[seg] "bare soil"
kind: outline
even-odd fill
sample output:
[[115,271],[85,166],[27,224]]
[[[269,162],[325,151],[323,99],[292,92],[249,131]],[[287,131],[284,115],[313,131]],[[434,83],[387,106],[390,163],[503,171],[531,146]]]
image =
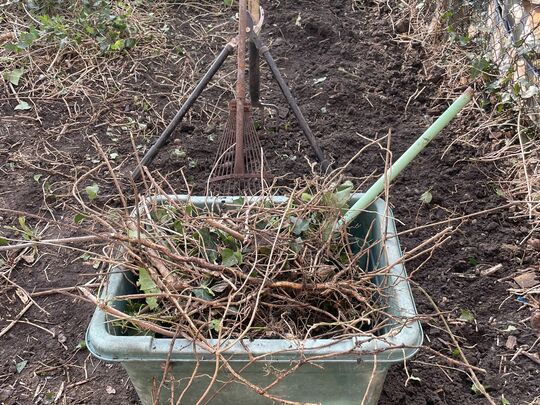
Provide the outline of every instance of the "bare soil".
[[[451,224],[454,228],[453,236],[428,257],[422,256],[407,263],[419,312],[424,316],[425,345],[459,361],[449,337],[425,293],[430,295],[446,318],[471,364],[487,371],[477,375],[498,404],[503,396],[513,405],[536,403],[540,397],[539,364],[516,351],[520,348],[538,354],[537,337],[527,321],[531,311],[511,291],[513,274],[537,263],[535,255],[523,242],[531,231],[524,220],[519,218],[497,191],[498,171],[494,164],[478,162],[484,151],[459,142],[446,151],[447,146],[476,122],[475,112],[469,111],[441,135],[392,186],[389,199],[397,219],[402,247],[406,252]],[[435,97],[440,79],[425,73],[423,62],[427,53],[419,43],[399,41],[392,29],[390,9],[376,2],[324,1],[271,1],[263,2],[267,18],[262,35],[297,98],[323,149],[339,168],[372,139],[380,138],[391,132],[391,151],[398,157],[449,103]],[[189,50],[187,56],[154,58],[137,62],[134,71],[139,73],[126,81],[125,97],[111,94],[91,106],[100,113],[61,134],[60,129],[68,119],[63,100],[36,100],[41,123],[28,114],[12,111],[17,102],[9,92],[0,93],[0,207],[56,219],[58,226],[45,227],[45,222],[26,215],[28,224],[46,237],[85,235],[85,223],[74,225],[70,186],[74,178],[90,170],[97,155],[88,136],[94,135],[107,150],[120,154],[119,171],[127,174],[135,167],[131,144],[118,123],[128,117],[156,128],[149,139],[138,133],[135,138],[145,149],[176,111],[179,101],[167,94],[180,91],[173,82],[182,72],[183,57],[201,61],[191,80],[197,79],[224,42],[214,37],[207,45]],[[0,340],[0,404],[62,403],[71,404],[138,403],[135,392],[120,365],[101,363],[77,344],[82,341],[94,307],[73,295],[55,294],[34,297],[35,303]],[[219,86],[212,86],[150,167],[166,177],[177,191],[185,191],[181,167],[195,193],[203,192],[226,116],[226,102],[234,96],[223,83],[233,81],[234,63],[231,58],[218,78]],[[0,331],[26,306],[16,294],[17,287],[34,292],[95,282],[101,269],[75,251],[51,247],[3,253],[0,264]],[[484,404],[487,400],[475,393],[464,368],[449,362],[424,349],[410,363],[390,370],[380,404]],[[262,98],[281,107],[278,131],[272,129],[272,116],[261,137],[271,171],[287,185],[296,176],[309,175],[314,156],[264,65]],[[384,167],[385,150],[374,144],[349,167],[346,174],[361,181],[381,173]],[[169,8],[166,46],[173,49],[178,38],[192,34],[187,22],[195,9],[176,5]],[[92,178],[102,187],[98,206],[110,202],[114,192],[110,178],[106,174]],[[0,226],[18,226],[18,214],[0,211]],[[151,108],[144,111],[134,100],[133,95],[145,95]],[[481,276],[481,270],[501,263],[502,269],[489,276]],[[471,311],[475,319],[469,323],[458,319],[463,310]],[[89,107],[87,98],[70,99],[68,104]],[[429,189],[434,199],[428,204],[420,200],[420,196]],[[518,339],[515,348],[505,346],[510,335]],[[486,210],[492,211],[462,220],[458,218]],[[219,17],[225,21],[234,13],[228,10]],[[219,18],[211,16],[207,24],[218,24]],[[411,229],[440,222],[445,222],[406,233]],[[3,229],[2,234],[14,236],[13,230]],[[489,147],[489,134],[485,133],[485,144]],[[151,118],[163,112],[162,120]],[[180,158],[175,150],[187,152]],[[27,361],[22,371],[15,368]],[[43,185],[46,179],[53,192]]]

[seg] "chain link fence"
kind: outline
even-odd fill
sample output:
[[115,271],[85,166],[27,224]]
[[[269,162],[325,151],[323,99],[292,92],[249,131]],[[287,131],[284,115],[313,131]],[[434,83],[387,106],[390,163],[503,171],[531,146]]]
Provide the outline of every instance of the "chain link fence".
[[496,68],[494,80],[489,84],[490,90],[499,91],[501,98],[500,103],[515,103],[530,119],[536,126],[540,127],[540,0],[521,1],[515,0],[491,0],[488,5],[486,25],[490,34],[489,43],[487,54]]
[[456,90],[472,84],[476,89],[475,105],[483,108],[485,115],[476,109],[472,112],[476,123],[463,137],[469,145],[480,146],[479,142],[485,141],[481,147],[486,153],[482,160],[503,162],[497,167],[504,172],[501,191],[513,201],[524,201],[522,205],[515,208],[540,228],[540,9],[540,0],[396,0],[392,5],[400,12],[395,22],[396,32],[413,45],[420,44],[427,50],[423,66],[430,77],[445,76],[439,90],[441,98],[454,99]]
[[454,76],[464,77],[466,71],[472,72],[473,80],[481,76],[488,92],[491,96],[490,102],[500,112],[507,110],[520,110],[523,116],[527,116],[536,126],[540,126],[540,0],[413,0],[406,3],[405,16],[420,33],[411,31],[421,42],[435,45],[432,56],[436,65],[443,65],[450,79],[449,86],[456,84],[451,80]]

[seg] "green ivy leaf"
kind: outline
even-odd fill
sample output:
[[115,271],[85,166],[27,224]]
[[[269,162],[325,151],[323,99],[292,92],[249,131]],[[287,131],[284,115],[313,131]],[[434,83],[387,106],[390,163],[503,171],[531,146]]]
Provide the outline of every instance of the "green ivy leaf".
[[90,201],[94,201],[97,197],[99,192],[99,186],[95,183],[94,182],[91,186],[87,186],[85,189],[87,195]]
[[110,47],[110,49],[114,51],[118,51],[124,49],[125,45],[125,43],[123,39],[117,39]]
[[221,324],[222,320],[220,319],[213,319],[209,322],[209,326],[211,330],[216,330],[214,331],[219,332],[221,328]]
[[470,310],[466,309],[462,309],[461,312],[460,317],[457,319],[459,320],[467,322],[473,322],[475,319],[474,315]]
[[74,218],[74,222],[77,224],[79,224],[83,222],[83,220],[87,218],[85,214],[79,213],[77,214],[76,214]]
[[23,69],[14,69],[11,71],[5,71],[3,75],[5,79],[15,86],[18,86],[20,80],[24,72]]
[[[157,294],[161,292],[153,280],[148,272],[145,268],[139,268],[139,279],[137,283],[141,291],[146,294]],[[155,310],[158,306],[157,301],[157,297],[147,297],[145,300],[151,310]]]
[[233,2],[233,0],[223,0],[224,5],[227,6],[232,6]]
[[4,49],[5,49],[10,52],[18,52],[19,50],[19,48],[17,44],[12,43],[8,43],[4,45]]
[[18,105],[14,107],[14,110],[27,110],[31,109],[31,106],[25,101],[20,101]]
[[183,233],[184,228],[181,220],[178,219],[174,221],[173,226],[174,231],[175,231],[178,233]]
[[243,257],[240,251],[233,251],[233,250],[229,248],[224,248],[221,253],[222,261],[222,265],[227,267],[231,267],[242,263]]
[[311,222],[310,219],[302,219],[291,215],[290,220],[293,225],[293,227],[292,231],[295,235],[299,236],[300,235],[304,232],[308,230]]
[[[290,249],[295,253],[298,254],[301,250],[303,246],[303,242],[301,238],[296,238],[295,240],[290,242],[289,245]],[[268,255],[270,252],[269,250]]]
[[510,405],[510,401],[509,400],[505,398],[504,394],[502,394],[501,397],[501,405]]
[[217,251],[217,240],[219,239],[219,235],[214,232],[212,232],[207,228],[201,228],[198,232],[204,244],[208,258],[209,261],[213,263],[217,261],[218,256]]
[[353,188],[353,183],[350,181],[346,181],[341,185],[337,187],[336,191],[332,193],[328,192],[323,195],[323,203],[328,206],[338,208],[343,208],[347,207],[351,197]]
[[491,62],[487,59],[483,57],[474,60],[472,64],[472,70],[471,74],[473,79],[478,77],[490,71],[492,66]]
[[16,363],[16,372],[19,374],[25,369],[28,363],[28,361],[27,360],[23,360],[23,361]]
[[347,206],[350,200],[353,188],[353,183],[350,181],[345,181],[342,185],[338,187],[336,192],[334,194],[335,203],[338,208],[343,208]]
[[0,246],[5,246],[9,245],[9,241],[5,238],[4,237],[0,237]]
[[432,194],[430,190],[426,190],[420,197],[420,200],[422,203],[429,204],[431,203],[433,198]]
[[210,301],[214,298],[215,294],[213,290],[208,286],[208,281],[204,281],[199,288],[194,288],[192,291],[195,297],[202,299],[206,301]]
[[129,38],[125,40],[124,45],[125,49],[130,49],[136,46],[136,40],[133,38]]

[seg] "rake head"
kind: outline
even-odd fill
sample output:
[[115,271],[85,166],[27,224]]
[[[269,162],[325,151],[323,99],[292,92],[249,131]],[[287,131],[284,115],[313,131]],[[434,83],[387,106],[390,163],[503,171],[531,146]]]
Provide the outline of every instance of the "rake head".
[[262,147],[253,123],[251,113],[251,107],[247,102],[244,107],[244,122],[243,147],[240,152],[243,156],[244,167],[238,164],[238,160],[242,161],[242,156],[237,157],[236,144],[236,112],[237,104],[235,100],[229,101],[229,117],[227,121],[226,127],[219,143],[216,159],[209,182],[213,190],[225,194],[239,193],[247,191],[253,192],[261,189],[262,183],[268,176],[266,161],[265,157],[262,151]]

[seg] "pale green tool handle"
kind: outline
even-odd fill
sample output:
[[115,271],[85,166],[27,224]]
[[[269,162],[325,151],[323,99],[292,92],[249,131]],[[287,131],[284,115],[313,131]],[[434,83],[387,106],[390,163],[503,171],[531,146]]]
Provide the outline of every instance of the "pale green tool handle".
[[388,177],[391,183],[411,162],[451,121],[471,100],[473,93],[472,89],[468,88],[458,99],[454,101],[444,113],[440,116],[390,168],[385,174],[381,176],[349,210],[344,215],[337,224],[337,228],[348,225],[380,195],[383,191]]

